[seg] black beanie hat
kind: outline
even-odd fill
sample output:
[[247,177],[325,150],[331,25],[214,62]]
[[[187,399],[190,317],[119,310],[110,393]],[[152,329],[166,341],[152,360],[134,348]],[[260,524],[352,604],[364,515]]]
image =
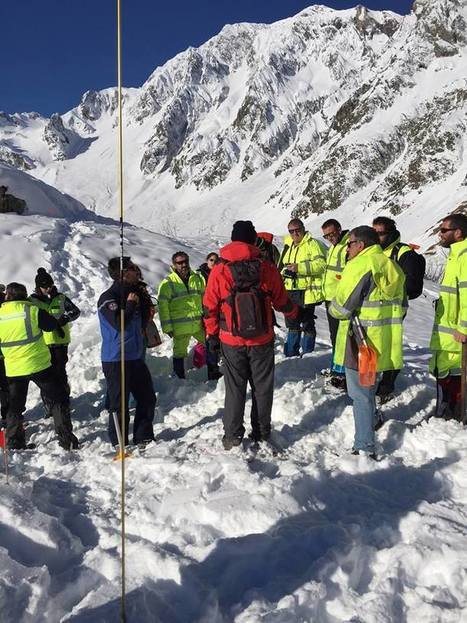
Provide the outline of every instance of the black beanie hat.
[[231,237],[231,241],[239,241],[254,245],[256,240],[257,234],[255,229],[251,221],[236,221],[233,226]]
[[40,287],[45,288],[53,286],[54,282],[51,276],[43,267],[38,269],[37,274],[35,278],[35,283],[36,287]]

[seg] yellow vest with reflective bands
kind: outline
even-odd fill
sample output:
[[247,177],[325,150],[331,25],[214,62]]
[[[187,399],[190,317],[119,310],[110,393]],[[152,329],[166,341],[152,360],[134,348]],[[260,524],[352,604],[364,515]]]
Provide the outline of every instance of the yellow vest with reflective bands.
[[441,377],[448,373],[452,375],[461,374],[461,344],[454,339],[455,330],[467,336],[467,238],[465,240],[452,244],[450,248],[450,253],[447,259],[444,275],[440,285],[439,296],[436,306],[434,322],[430,345],[431,351],[439,351],[453,353],[445,367],[442,363],[443,357],[436,363]]
[[326,268],[323,281],[323,292],[324,300],[331,301],[334,297],[338,285],[341,278],[341,274],[344,268],[346,262],[347,244],[349,236],[348,231],[337,244],[330,247],[328,251]]
[[174,336],[181,335],[192,335],[202,329],[202,320],[203,316],[202,299],[205,288],[204,278],[197,272],[191,271],[187,286],[177,273],[173,271],[160,283],[158,294],[159,315],[162,329],[165,333],[173,332]]
[[313,304],[323,301],[322,281],[326,265],[326,249],[320,242],[313,238],[309,232],[306,232],[304,237],[298,245],[294,245],[291,236],[286,236],[284,242],[286,246],[283,251],[280,262],[282,266],[281,272],[284,272],[286,264],[298,264],[297,276],[293,279],[284,276],[284,285],[287,290],[305,290],[304,304]]
[[52,364],[49,350],[44,341],[42,332],[38,323],[39,308],[29,301],[6,301],[0,308],[0,346],[4,356],[6,373],[7,377],[25,376],[44,370]]
[[[42,301],[36,298],[32,298],[31,301],[40,308],[46,311],[56,319],[60,318],[65,312],[65,295],[60,293],[49,302]],[[59,335],[57,331],[43,331],[44,340],[47,345],[61,345],[70,343],[70,332],[69,323],[61,327],[64,333],[63,337]]]
[[366,248],[347,263],[329,309],[331,315],[340,320],[334,357],[334,363],[348,366],[347,349],[352,316],[357,316],[365,332],[368,343],[376,350],[378,356],[377,371],[402,369],[402,323],[406,305],[405,294],[405,275],[399,266],[383,254],[380,245],[373,245]]

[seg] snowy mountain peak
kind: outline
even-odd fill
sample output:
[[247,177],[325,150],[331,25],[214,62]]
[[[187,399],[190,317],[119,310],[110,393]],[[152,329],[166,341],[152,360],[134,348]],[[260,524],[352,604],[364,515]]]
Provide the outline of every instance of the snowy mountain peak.
[[[223,231],[230,217],[253,216],[269,228],[276,221],[280,229],[292,213],[312,221],[328,210],[367,219],[369,214],[390,212],[403,221],[413,210],[422,211],[441,188],[450,188],[446,208],[458,206],[465,186],[466,84],[465,80],[467,0],[417,0],[413,14],[403,17],[389,11],[372,11],[361,5],[342,11],[314,5],[289,18],[270,24],[232,24],[198,48],[189,48],[155,70],[141,88],[124,90],[124,115],[128,211],[133,222],[162,231]],[[0,116],[0,160],[22,169],[34,166],[34,174],[52,182],[90,207],[106,214],[114,208],[116,187],[115,162],[116,90],[86,91],[79,105],[67,114],[49,119]]]

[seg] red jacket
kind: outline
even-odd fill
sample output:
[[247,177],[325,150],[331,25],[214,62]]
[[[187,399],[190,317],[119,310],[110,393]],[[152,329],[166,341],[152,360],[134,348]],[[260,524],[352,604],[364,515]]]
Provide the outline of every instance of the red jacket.
[[[223,343],[233,346],[255,346],[265,344],[274,338],[272,306],[276,311],[283,312],[286,317],[294,318],[298,315],[299,307],[290,300],[280,275],[275,265],[268,261],[262,260],[260,271],[260,288],[266,292],[268,332],[263,336],[249,339],[232,335],[229,329],[232,325],[231,307],[224,301],[229,295],[234,282],[228,264],[221,262],[212,268],[203,299],[204,319],[207,336],[218,335]],[[260,259],[260,250],[256,247],[239,241],[235,241],[227,245],[220,250],[220,257],[227,262],[246,260]]]

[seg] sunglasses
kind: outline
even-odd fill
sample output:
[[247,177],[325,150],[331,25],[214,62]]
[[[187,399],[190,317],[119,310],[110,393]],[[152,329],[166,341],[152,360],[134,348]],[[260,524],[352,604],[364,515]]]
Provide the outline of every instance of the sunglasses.
[[217,258],[213,258],[215,257],[209,259],[206,261],[211,262],[216,262],[217,260]]
[[450,231],[454,231],[459,228],[440,228],[438,232],[443,234],[446,233]]
[[323,238],[328,240],[334,237],[338,237],[339,236],[339,232],[330,232],[332,233],[325,234],[324,233]]
[[189,263],[189,261],[187,260],[183,260],[179,261],[175,261],[174,263],[177,265],[188,265]]
[[289,233],[292,234],[297,233],[301,233],[303,230],[300,228],[297,228],[293,229],[288,229]]

